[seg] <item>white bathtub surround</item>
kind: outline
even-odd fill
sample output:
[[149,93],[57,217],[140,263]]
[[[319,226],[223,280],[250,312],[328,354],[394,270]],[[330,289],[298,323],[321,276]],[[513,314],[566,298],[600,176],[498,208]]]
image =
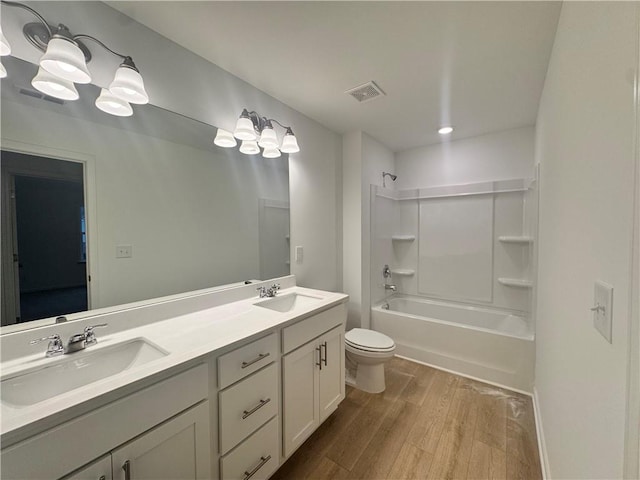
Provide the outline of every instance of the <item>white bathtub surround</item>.
[[536,212],[530,205],[530,190],[537,188],[533,178],[439,186],[393,191],[372,186],[372,253],[371,284],[373,305],[390,293],[383,289],[379,266],[389,263],[392,273],[391,281],[400,293],[424,296],[430,298],[526,312],[531,311],[532,255],[535,237],[529,225]]
[[385,390],[384,364],[394,356],[396,346],[392,338],[374,330],[355,328],[345,333],[345,343],[348,373],[346,382],[359,389],[371,393],[379,393]]
[[[535,354],[534,337],[530,326],[524,317],[509,311],[448,303],[403,295],[394,295],[385,302],[372,307],[372,328],[393,338],[397,347],[396,354],[441,368],[520,391],[531,392],[533,384],[533,370]],[[383,308],[388,303],[389,309]]]

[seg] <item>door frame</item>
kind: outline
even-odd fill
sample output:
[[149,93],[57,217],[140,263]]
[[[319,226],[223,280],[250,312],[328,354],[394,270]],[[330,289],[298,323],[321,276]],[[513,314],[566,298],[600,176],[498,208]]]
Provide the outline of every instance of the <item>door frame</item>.
[[[72,151],[53,148],[35,144],[31,144],[3,137],[1,141],[1,149],[5,151],[83,164],[83,188],[87,242],[86,275],[88,311],[95,307],[99,304],[99,289],[93,287],[92,283],[98,276],[98,248],[96,194],[95,159],[94,155]],[[30,173],[26,170],[22,172],[14,173]]]

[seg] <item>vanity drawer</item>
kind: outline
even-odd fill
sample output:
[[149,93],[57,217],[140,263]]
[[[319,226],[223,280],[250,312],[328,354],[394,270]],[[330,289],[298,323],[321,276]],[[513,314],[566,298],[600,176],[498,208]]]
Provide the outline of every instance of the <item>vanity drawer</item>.
[[230,453],[221,459],[221,478],[226,480],[245,479],[258,480],[267,478],[278,468],[279,462],[278,454],[280,442],[278,436],[278,421],[275,417]]
[[271,365],[238,383],[219,394],[220,448],[222,455],[228,451],[257,429],[278,412],[279,397],[278,392],[278,377],[276,363]]
[[219,388],[224,388],[267,365],[275,360],[277,356],[277,341],[276,332],[270,335],[262,338],[219,357],[218,362],[218,374]]
[[283,353],[285,354],[299,347],[345,321],[346,317],[346,304],[343,303],[292,325],[283,329]]

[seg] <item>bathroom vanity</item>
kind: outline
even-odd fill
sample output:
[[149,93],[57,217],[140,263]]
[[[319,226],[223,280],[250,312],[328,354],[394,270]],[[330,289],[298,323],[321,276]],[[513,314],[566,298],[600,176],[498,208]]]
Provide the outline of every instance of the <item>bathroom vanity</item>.
[[[138,478],[267,479],[337,407],[345,395],[344,370],[344,335],[347,295],[296,287],[294,277],[283,277],[281,291],[273,298],[258,299],[255,286],[269,286],[269,282],[204,293],[100,315],[86,319],[3,335],[1,424],[2,428],[1,474],[3,479],[133,479]],[[109,326],[96,331],[98,343],[79,352],[45,358],[46,344],[29,346],[30,339],[57,334],[65,341],[72,335],[100,322]]]

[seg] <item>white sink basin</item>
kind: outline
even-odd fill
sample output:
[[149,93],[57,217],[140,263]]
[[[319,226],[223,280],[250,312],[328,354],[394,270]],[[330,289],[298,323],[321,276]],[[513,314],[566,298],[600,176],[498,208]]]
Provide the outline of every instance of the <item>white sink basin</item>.
[[296,293],[292,293],[270,298],[254,304],[254,305],[280,312],[287,312],[310,306],[322,300],[322,298]]
[[49,364],[11,374],[3,377],[0,383],[0,393],[2,402],[13,407],[22,407],[32,405],[64,393],[84,386],[168,355],[167,352],[142,338],[138,338],[102,348],[90,347],[83,351],[58,357]]

